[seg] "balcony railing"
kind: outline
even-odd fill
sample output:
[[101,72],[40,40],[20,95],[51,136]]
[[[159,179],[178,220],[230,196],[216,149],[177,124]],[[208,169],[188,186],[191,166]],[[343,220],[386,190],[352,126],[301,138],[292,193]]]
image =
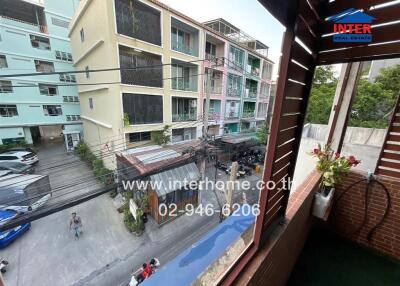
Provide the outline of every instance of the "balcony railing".
[[181,78],[173,78],[172,81],[172,89],[176,90],[189,91],[197,91],[197,86],[192,82],[185,81]]
[[196,114],[173,114],[172,116],[172,120],[173,122],[190,121],[195,121],[197,118]]
[[218,85],[216,86],[212,86],[211,89],[211,93],[217,94],[221,94],[222,92],[222,86]]
[[239,88],[229,88],[228,86],[227,92],[227,96],[234,97],[240,97],[241,95],[241,89]]
[[188,45],[181,43],[172,42],[172,50],[173,50],[184,53],[190,55],[195,55],[194,49],[192,48]]
[[21,28],[30,30],[34,31],[48,34],[48,30],[47,26],[34,24],[32,23],[13,18],[5,16],[1,15],[3,16],[0,16],[0,23],[6,24],[14,26]]
[[253,110],[254,111],[248,110],[247,110],[243,112],[242,118],[254,118],[255,116],[255,111]]
[[251,67],[251,70],[250,71],[251,75],[258,77],[260,76],[260,69],[256,67]]
[[257,88],[252,88],[253,87],[249,88],[246,88],[244,98],[254,98],[254,100],[257,96]]
[[207,60],[211,61],[215,61],[217,57],[216,55],[211,55],[213,54],[206,53],[205,55]]
[[225,117],[227,118],[234,119],[232,118],[237,118],[239,117],[239,113],[237,112],[229,112],[225,114]]

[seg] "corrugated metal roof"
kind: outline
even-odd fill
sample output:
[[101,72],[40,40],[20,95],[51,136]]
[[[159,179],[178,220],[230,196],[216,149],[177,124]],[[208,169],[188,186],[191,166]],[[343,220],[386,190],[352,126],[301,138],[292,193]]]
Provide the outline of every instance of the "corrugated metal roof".
[[156,188],[155,190],[158,196],[164,196],[169,193],[175,191],[178,184],[174,185],[173,181],[174,182],[179,182],[183,183],[185,181],[185,177],[188,182],[192,181],[196,181],[200,179],[200,174],[198,169],[195,163],[190,163],[185,165],[150,176],[150,178]]
[[162,147],[158,145],[151,145],[153,146],[140,147],[132,148],[125,151],[121,152],[122,155],[127,155],[136,154],[142,152],[150,151],[155,150],[163,148]]
[[143,164],[148,164],[160,161],[174,158],[179,157],[182,155],[174,150],[167,149],[159,152],[152,152],[145,154],[136,156]]

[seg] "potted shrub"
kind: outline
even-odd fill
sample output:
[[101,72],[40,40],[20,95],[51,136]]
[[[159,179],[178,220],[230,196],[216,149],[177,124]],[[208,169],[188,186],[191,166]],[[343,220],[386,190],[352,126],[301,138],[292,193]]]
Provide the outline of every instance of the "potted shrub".
[[340,153],[336,153],[331,149],[329,145],[325,145],[322,149],[320,144],[318,147],[311,152],[311,155],[317,158],[317,170],[322,173],[322,178],[319,190],[315,195],[313,210],[313,215],[319,218],[326,220],[329,214],[328,212],[332,204],[335,188],[343,179],[344,176],[347,175],[351,167],[358,165],[361,162],[353,156],[346,157],[341,155]]

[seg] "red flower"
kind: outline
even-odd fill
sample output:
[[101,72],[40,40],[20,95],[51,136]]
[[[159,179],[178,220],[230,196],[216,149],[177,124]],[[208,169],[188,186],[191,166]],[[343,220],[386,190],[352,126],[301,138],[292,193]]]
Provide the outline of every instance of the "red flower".
[[313,154],[315,155],[319,155],[321,152],[321,150],[317,148],[313,149]]
[[348,162],[351,164],[349,165],[356,166],[362,161],[356,159],[354,156],[349,156],[348,158]]
[[335,153],[335,159],[341,158],[340,157],[340,153],[336,152],[338,153]]

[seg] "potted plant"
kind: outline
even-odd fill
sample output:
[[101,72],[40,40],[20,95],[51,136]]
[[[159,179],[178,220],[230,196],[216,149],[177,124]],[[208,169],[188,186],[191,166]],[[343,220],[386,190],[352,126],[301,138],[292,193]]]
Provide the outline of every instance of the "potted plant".
[[335,191],[335,187],[342,181],[344,176],[347,175],[351,167],[358,165],[361,162],[353,156],[346,157],[341,155],[340,153],[335,153],[328,144],[323,147],[323,149],[319,143],[318,147],[312,151],[311,155],[317,158],[317,170],[322,173],[322,178],[319,190],[315,195],[313,210],[313,215],[319,218],[326,220],[329,214],[329,211],[333,201],[333,196]]

